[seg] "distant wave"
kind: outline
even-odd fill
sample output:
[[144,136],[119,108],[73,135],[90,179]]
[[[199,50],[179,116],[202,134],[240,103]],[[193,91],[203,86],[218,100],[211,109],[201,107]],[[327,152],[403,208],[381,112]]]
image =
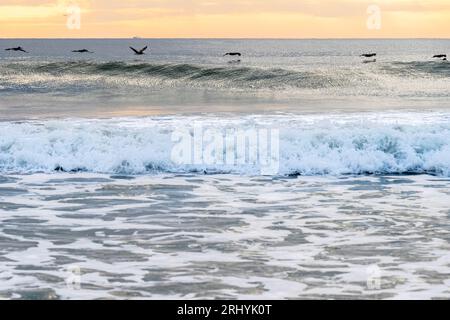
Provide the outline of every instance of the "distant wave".
[[419,77],[425,75],[437,76],[442,77],[450,77],[450,62],[446,61],[413,61],[411,62],[393,62],[383,65],[382,69],[399,76],[414,76]]
[[[187,118],[171,119],[153,118],[110,120],[81,120],[77,121],[61,120],[42,122],[0,123],[0,172],[31,173],[35,172],[80,171],[107,173],[142,174],[160,172],[185,173],[193,172],[208,173],[234,173],[248,175],[259,174],[258,166],[245,164],[239,165],[174,164],[171,159],[171,152],[173,148],[172,133],[175,128],[192,127],[194,122],[224,131],[231,128],[245,130],[259,127],[256,119],[211,121],[207,118]],[[264,126],[280,129],[279,175],[299,175],[384,174],[426,173],[450,176],[450,124],[448,115],[445,121],[422,121],[425,117],[418,114],[418,124],[408,119],[407,115],[398,117],[406,119],[402,123],[353,119],[349,121],[336,118],[326,122],[313,121],[300,117],[273,118],[261,119]]]
[[180,81],[192,83],[202,83],[206,86],[220,86],[226,84],[231,87],[253,88],[278,88],[288,86],[306,88],[318,88],[330,86],[338,86],[340,82],[333,82],[333,77],[326,75],[312,72],[288,70],[280,68],[271,68],[267,69],[252,67],[195,65],[191,64],[168,64],[124,62],[104,62],[70,61],[72,62],[22,63],[10,63],[6,65],[0,65],[0,73],[10,74],[16,72],[27,75],[46,74],[54,76],[65,76],[69,75],[84,76],[118,77],[141,80],[152,78],[163,81]]
[[[21,62],[5,63],[0,65],[0,70],[4,71],[13,70],[26,73],[48,73],[57,75],[60,74],[81,74],[104,75],[112,76],[116,75],[145,76],[158,76],[173,79],[186,79],[199,80],[203,79],[212,80],[232,79],[232,80],[255,81],[276,79],[285,80],[303,80],[312,76],[316,76],[316,73],[279,68],[269,68],[243,67],[235,65],[225,66],[217,66],[193,64],[128,62],[120,61],[103,62],[91,61],[60,61],[56,62]],[[400,75],[420,72],[446,76],[450,75],[450,62],[446,61],[414,61],[408,62],[394,61],[392,62],[379,62],[378,64],[382,70],[388,70]],[[372,68],[371,71],[377,70]]]
[[[439,79],[447,82],[450,78],[450,63],[442,61],[420,62],[382,62],[369,66],[358,65],[353,68],[327,68],[318,66],[317,70],[298,70],[286,68],[262,68],[239,65],[219,66],[188,64],[152,63],[115,61],[111,62],[81,61],[66,61],[50,62],[23,61],[0,63],[0,75],[2,79],[0,91],[7,92],[54,92],[78,93],[77,88],[86,91],[93,90],[112,89],[126,91],[142,88],[167,88],[177,87],[243,90],[266,90],[270,91],[287,90],[291,91],[302,90],[317,90],[342,95],[384,95],[388,89],[390,93],[402,95],[403,91],[413,96],[417,93],[410,88],[416,89],[420,97],[423,90],[438,96],[448,96],[447,83],[436,84],[434,80]],[[429,82],[424,83],[424,78],[428,78]]]

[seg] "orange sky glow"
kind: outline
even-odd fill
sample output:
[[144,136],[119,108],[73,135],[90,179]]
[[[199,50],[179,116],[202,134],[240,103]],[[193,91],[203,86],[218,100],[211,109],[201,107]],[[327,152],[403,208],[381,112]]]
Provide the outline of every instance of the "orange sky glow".
[[[82,0],[0,0],[0,38],[126,38],[134,36],[153,38],[450,38],[450,0],[254,0]],[[79,22],[79,24],[68,24],[68,19]],[[370,23],[376,19],[375,27]],[[72,8],[79,8],[79,14]]]

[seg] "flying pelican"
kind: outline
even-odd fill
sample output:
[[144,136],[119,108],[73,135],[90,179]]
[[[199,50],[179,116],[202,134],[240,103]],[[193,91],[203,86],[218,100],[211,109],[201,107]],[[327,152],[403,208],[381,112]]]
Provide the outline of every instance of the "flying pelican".
[[437,54],[439,55],[434,55],[433,58],[438,58],[444,60],[442,61],[447,61],[447,55],[445,54]]
[[4,49],[7,51],[19,51],[23,52],[28,53],[28,52],[24,50],[20,45],[19,47],[11,48]]
[[136,55],[141,55],[145,54],[144,51],[148,48],[147,46],[145,47],[140,50],[136,50],[135,48],[131,47],[129,48],[134,51]]
[[242,54],[238,52],[230,52],[223,55],[226,56],[240,56],[238,57],[242,56]]
[[93,52],[92,52],[86,49],[82,49],[78,50],[74,50],[71,52],[78,53],[95,53]]
[[364,57],[369,58],[373,57],[377,55],[376,53],[370,53],[366,54],[362,54],[361,57]]

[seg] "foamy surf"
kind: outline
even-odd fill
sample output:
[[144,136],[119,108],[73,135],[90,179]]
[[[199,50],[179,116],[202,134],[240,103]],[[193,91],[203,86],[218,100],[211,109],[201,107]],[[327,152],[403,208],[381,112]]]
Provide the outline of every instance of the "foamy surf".
[[[178,142],[173,135],[179,130],[183,130],[194,139],[196,128],[202,128],[200,132],[203,149],[208,149],[208,135],[211,129],[225,139],[227,134],[247,133],[257,130],[277,131],[277,155],[278,166],[273,175],[409,174],[427,173],[445,176],[450,176],[450,113],[368,113],[363,114],[307,115],[285,115],[234,117],[229,118],[209,116],[126,118],[95,120],[82,119],[14,122],[0,122],[0,173],[27,173],[63,171],[117,174],[191,173],[229,173],[247,175],[259,175],[261,169],[257,161],[206,161],[204,151],[197,161],[178,162],[173,160],[173,151]],[[222,144],[217,154],[225,160],[230,149]]]
[[392,177],[387,176],[270,178],[224,175],[205,176],[167,175],[127,177],[84,173],[62,174],[0,175],[0,237],[3,243],[0,276],[0,298],[13,299],[376,299],[449,299],[448,201],[449,179],[427,176]]

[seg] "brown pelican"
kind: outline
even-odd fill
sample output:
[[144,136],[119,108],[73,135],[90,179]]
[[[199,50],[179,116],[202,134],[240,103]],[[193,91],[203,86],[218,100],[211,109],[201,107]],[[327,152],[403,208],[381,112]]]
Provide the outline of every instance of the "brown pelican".
[[444,60],[442,61],[447,61],[447,55],[445,54],[437,54],[439,55],[434,55],[433,58],[438,58]]
[[71,52],[78,53],[95,53],[93,52],[92,52],[86,49],[82,49],[78,50],[74,50]]
[[11,48],[4,49],[7,51],[19,51],[23,52],[28,53],[28,52],[24,50],[20,45],[19,47]]
[[132,47],[129,48],[134,51],[136,55],[141,55],[145,54],[144,51],[148,48],[147,46],[141,49],[142,50],[137,50]]
[[238,52],[230,52],[223,55],[226,56],[240,56],[238,57],[242,56],[242,54]]

